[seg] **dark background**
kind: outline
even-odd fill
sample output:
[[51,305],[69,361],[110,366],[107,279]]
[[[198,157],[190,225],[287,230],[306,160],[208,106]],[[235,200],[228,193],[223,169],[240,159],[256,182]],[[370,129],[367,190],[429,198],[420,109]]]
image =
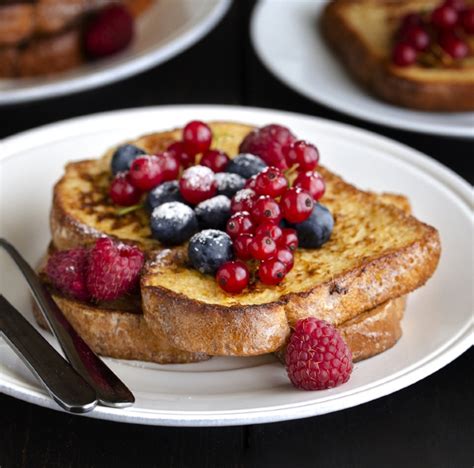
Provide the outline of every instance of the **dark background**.
[[[473,354],[472,349],[447,367],[418,383],[397,393],[352,409],[309,419],[256,426],[220,428],[174,428],[127,425],[73,416],[37,407],[0,394],[0,468],[19,467],[90,467],[94,466],[235,467],[247,466],[294,467],[312,466],[331,467],[472,467],[474,462],[473,400],[472,396]],[[234,4],[220,25],[197,45],[165,64],[133,78],[88,92],[50,100],[0,108],[0,138],[47,123],[71,117],[116,109],[162,104],[214,103],[244,105],[281,109],[323,117],[355,125],[395,139],[432,156],[473,184],[472,141],[418,134],[381,127],[352,118],[309,101],[290,90],[270,75],[257,58],[249,41],[248,24],[253,2],[240,0]]]

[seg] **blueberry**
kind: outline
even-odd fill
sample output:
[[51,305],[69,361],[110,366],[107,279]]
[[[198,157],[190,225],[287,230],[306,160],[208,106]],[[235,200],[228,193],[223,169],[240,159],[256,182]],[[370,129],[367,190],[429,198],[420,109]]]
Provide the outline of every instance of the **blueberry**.
[[115,175],[119,172],[128,171],[133,160],[138,156],[146,153],[143,149],[131,144],[125,144],[118,147],[115,151],[112,157],[111,164],[111,169],[113,174]]
[[226,223],[230,216],[230,207],[231,203],[229,198],[223,195],[219,195],[199,203],[195,208],[195,213],[197,217],[200,229],[214,229],[225,230]]
[[188,257],[193,267],[202,273],[214,274],[221,265],[233,258],[233,253],[232,242],[230,236],[224,232],[212,229],[207,229],[195,234],[191,239],[188,246]]
[[236,192],[243,188],[245,184],[245,179],[238,174],[221,172],[215,174],[215,178],[217,183],[217,193],[220,195],[224,195],[230,198],[234,196]]
[[174,180],[172,181],[168,181],[161,184],[152,189],[148,194],[146,200],[146,204],[147,208],[151,211],[155,208],[165,203],[171,202],[175,201],[184,203],[184,200],[181,195],[179,189],[179,185],[178,181]]
[[316,203],[309,218],[301,223],[295,224],[289,226],[295,228],[298,235],[299,247],[306,248],[316,248],[320,247],[329,240],[334,226],[334,220],[330,211],[324,206],[318,203]]
[[188,206],[179,202],[167,202],[153,209],[150,220],[150,225],[153,237],[160,241],[161,243],[169,245],[178,245],[188,240],[198,229],[198,224],[196,216],[193,210]]
[[226,168],[226,172],[233,173],[237,174],[246,179],[262,171],[267,165],[260,157],[247,153],[237,155],[237,156],[229,162]]

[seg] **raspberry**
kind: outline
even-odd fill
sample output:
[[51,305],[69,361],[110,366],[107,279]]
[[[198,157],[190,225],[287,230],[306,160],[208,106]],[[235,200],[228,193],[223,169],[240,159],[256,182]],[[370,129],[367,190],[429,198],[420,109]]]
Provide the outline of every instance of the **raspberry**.
[[93,58],[98,58],[111,55],[123,49],[130,43],[133,38],[134,32],[134,23],[133,18],[129,11],[124,6],[115,4],[106,7],[99,12],[89,23],[86,27],[84,33],[84,47],[87,55]]
[[239,147],[239,152],[244,153],[251,153],[259,156],[270,166],[274,166],[281,170],[288,169],[284,155],[287,147],[297,139],[288,128],[276,124],[272,124],[253,131],[246,136]]
[[81,248],[78,248],[66,251],[60,251],[53,254],[48,260],[46,267],[46,273],[49,279],[55,287],[65,294],[76,299],[85,301],[89,299],[90,295],[86,285],[86,275],[88,263],[88,250]]
[[144,263],[144,254],[136,247],[114,242],[109,238],[104,237],[97,240],[96,244],[90,253],[90,257],[87,272],[87,287],[93,299],[98,301],[103,300],[113,300],[126,293],[131,291],[137,286],[140,272]]
[[295,387],[306,390],[321,390],[336,387],[348,381],[352,371],[352,353],[337,330],[325,321],[310,317],[297,322],[293,333],[290,338],[286,353],[286,367],[289,378]]

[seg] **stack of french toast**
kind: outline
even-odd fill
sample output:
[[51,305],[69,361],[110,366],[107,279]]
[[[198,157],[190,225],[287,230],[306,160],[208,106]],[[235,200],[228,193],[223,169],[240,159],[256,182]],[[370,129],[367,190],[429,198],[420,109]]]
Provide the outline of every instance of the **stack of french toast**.
[[[26,77],[51,74],[64,71],[77,66],[89,59],[84,46],[84,27],[96,13],[111,5],[123,7],[132,17],[136,17],[144,12],[152,0],[124,0],[118,1],[98,0],[8,0],[0,3],[0,77]],[[118,37],[121,31],[116,31]]]
[[[320,202],[332,212],[334,226],[330,239],[319,248],[300,248],[294,251],[294,266],[279,284],[271,285],[254,282],[238,294],[230,294],[221,288],[212,276],[204,274],[191,266],[186,245],[164,245],[152,236],[147,207],[140,204],[124,210],[111,201],[109,189],[112,179],[111,160],[116,151],[114,146],[100,158],[68,163],[64,174],[54,187],[50,221],[52,239],[39,270],[40,277],[52,293],[54,299],[74,327],[95,351],[104,356],[164,363],[180,363],[201,361],[213,356],[252,356],[270,353],[283,354],[295,323],[308,316],[322,319],[337,328],[351,350],[354,361],[369,358],[393,346],[401,336],[401,325],[407,294],[423,285],[435,271],[440,254],[440,243],[437,230],[412,217],[408,200],[402,195],[373,193],[359,190],[322,166],[317,167],[325,182],[325,192]],[[145,257],[138,288],[111,301],[79,300],[65,294],[53,285],[45,271],[47,261],[55,252],[94,245],[100,237],[140,248]],[[254,128],[245,124],[225,122],[209,122],[213,137],[212,148],[226,153],[232,160],[239,152],[239,145]],[[145,135],[128,143],[150,155],[160,153],[182,138],[182,128]],[[37,322],[46,327],[43,317],[36,311]]]

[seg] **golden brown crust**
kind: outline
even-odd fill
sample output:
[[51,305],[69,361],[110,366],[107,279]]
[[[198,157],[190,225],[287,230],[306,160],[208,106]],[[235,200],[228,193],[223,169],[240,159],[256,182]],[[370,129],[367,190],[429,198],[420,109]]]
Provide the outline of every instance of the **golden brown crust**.
[[[432,72],[428,73],[419,68],[415,67],[404,69],[391,65],[387,55],[379,54],[362,37],[360,31],[347,20],[347,10],[355,5],[373,9],[375,6],[372,0],[336,0],[329,2],[322,15],[320,25],[323,34],[335,51],[350,74],[371,92],[381,98],[396,105],[429,111],[444,111],[451,112],[470,111],[474,110],[474,73],[472,69]],[[405,2],[404,8],[409,7],[409,2]],[[383,1],[378,4],[383,6]],[[385,8],[391,8],[388,4]]]
[[[361,314],[356,317],[341,324],[337,327],[343,338],[351,350],[354,363],[381,353],[395,345],[402,334],[401,322],[404,312],[406,304],[406,297],[402,297],[385,303],[375,308]],[[275,353],[283,363],[286,347],[285,345]]]
[[[94,352],[104,356],[122,359],[147,361],[161,364],[198,362],[208,359],[207,355],[199,353],[191,353],[177,349],[171,345],[162,332],[152,333],[146,324],[141,311],[132,313],[121,310],[102,309],[98,307],[64,297],[53,293],[53,298],[73,327],[88,344]],[[44,328],[49,328],[34,302],[33,312],[37,322]]]

